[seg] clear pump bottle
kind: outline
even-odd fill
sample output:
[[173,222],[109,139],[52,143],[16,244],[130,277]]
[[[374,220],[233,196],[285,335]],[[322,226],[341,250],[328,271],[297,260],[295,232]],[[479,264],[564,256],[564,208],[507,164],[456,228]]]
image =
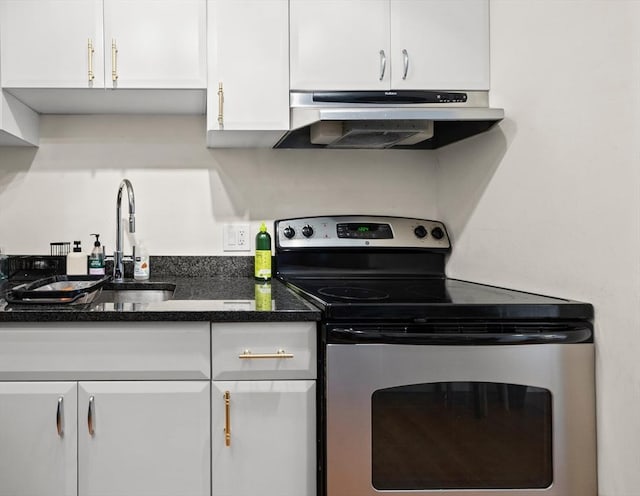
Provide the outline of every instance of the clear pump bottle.
[[94,244],[94,248],[89,256],[89,275],[105,275],[105,265],[104,250],[100,243],[99,238],[100,234],[90,234],[96,237]]

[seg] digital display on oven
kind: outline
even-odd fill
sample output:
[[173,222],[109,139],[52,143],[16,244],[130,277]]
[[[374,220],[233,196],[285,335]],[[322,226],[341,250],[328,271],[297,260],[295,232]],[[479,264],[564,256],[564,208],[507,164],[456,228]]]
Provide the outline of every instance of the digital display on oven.
[[338,238],[367,239],[394,239],[390,224],[372,223],[337,223],[337,234]]

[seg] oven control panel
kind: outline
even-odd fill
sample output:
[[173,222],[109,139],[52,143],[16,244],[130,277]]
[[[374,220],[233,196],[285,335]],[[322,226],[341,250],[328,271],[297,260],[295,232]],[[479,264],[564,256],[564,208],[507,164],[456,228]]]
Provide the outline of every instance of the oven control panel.
[[308,217],[277,220],[275,226],[276,248],[283,249],[368,247],[373,248],[402,248],[449,249],[451,244],[443,222],[421,219],[398,217],[370,216],[331,216],[329,217]]

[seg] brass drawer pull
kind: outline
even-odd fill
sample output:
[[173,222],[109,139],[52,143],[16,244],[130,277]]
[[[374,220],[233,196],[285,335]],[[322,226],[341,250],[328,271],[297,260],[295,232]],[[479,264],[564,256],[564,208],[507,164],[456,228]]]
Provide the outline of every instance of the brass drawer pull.
[[113,39],[112,42],[112,81],[115,82],[118,80],[118,60],[117,62],[118,51],[115,39]]
[[291,353],[286,353],[286,351],[282,349],[279,350],[275,353],[254,354],[248,349],[238,356],[239,359],[275,359],[290,358],[294,358],[294,355]]
[[88,39],[88,80],[90,83],[94,81],[95,77],[93,70],[93,60],[94,48],[91,39]]
[[219,81],[219,86],[217,94],[218,94],[218,118],[217,118],[219,126],[222,129],[224,125],[224,96],[223,83]]
[[225,446],[229,447],[231,444],[231,437],[230,414],[230,392],[226,390],[224,394],[225,408],[225,426],[224,430],[225,434]]

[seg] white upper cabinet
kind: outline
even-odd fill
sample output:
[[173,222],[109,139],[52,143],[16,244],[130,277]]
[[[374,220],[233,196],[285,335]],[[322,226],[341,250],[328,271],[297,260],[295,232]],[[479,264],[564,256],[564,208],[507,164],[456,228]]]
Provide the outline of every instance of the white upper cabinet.
[[[43,88],[77,88],[104,87],[102,0],[4,0],[0,3],[2,84],[6,88],[20,87]],[[92,68],[94,77],[89,76]]]
[[389,43],[390,34],[389,15],[389,0],[290,0],[291,76],[291,90],[330,90],[385,89],[389,87],[390,58]]
[[290,0],[291,30],[291,90],[375,90],[396,89],[489,90],[489,0]]
[[206,0],[104,0],[104,28],[105,52],[109,54],[105,64],[107,87],[130,88],[206,88]]
[[0,89],[0,146],[37,146],[39,142],[39,115],[11,95]]
[[390,18],[391,22],[391,88],[398,89],[482,90],[489,90],[489,7],[488,0],[391,0]]
[[288,0],[208,0],[208,37],[209,77],[207,118],[208,144],[213,147],[229,147],[273,144],[289,127],[289,61]]
[[[0,50],[0,146],[37,146],[39,142],[39,116],[31,109],[2,89],[2,64],[3,58]],[[2,0],[0,2],[0,48],[2,47],[2,34],[7,27],[7,23],[3,21],[5,13],[5,5]]]
[[[2,86],[35,110],[45,113],[137,112],[164,110],[173,113],[203,113],[206,87],[206,0],[0,0],[0,74]],[[133,89],[148,90],[144,94],[128,92],[79,92],[74,90],[103,88],[124,90]]]

